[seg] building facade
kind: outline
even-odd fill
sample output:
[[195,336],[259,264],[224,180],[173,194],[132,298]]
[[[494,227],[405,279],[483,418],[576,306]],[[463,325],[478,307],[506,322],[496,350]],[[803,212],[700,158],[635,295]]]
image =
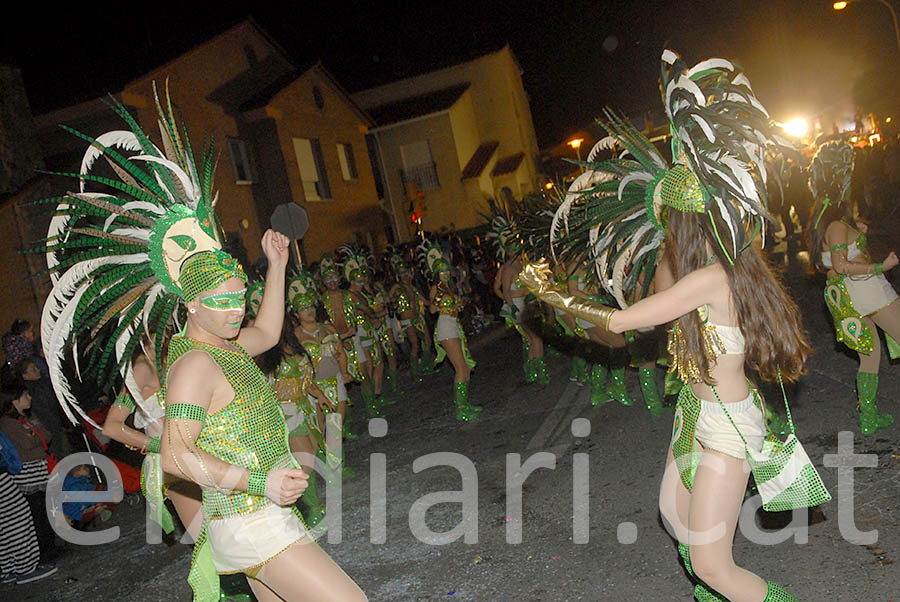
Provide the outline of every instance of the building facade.
[[352,98],[373,117],[375,125],[371,130],[376,166],[383,176],[379,193],[391,210],[394,220],[393,228],[401,241],[412,240],[418,227],[430,231],[463,230],[483,223],[488,198],[514,199],[536,190],[539,185],[537,162],[538,149],[528,100],[521,78],[522,71],[509,46],[471,61],[355,93]]

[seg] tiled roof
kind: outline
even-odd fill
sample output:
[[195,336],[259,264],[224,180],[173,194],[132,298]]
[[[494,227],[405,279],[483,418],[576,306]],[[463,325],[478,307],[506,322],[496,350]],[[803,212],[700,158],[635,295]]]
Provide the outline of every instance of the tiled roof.
[[490,176],[494,177],[514,172],[520,165],[525,155],[524,151],[515,154],[500,158],[495,165]]
[[408,98],[370,109],[368,112],[378,126],[382,126],[405,121],[418,117],[446,110],[453,106],[462,95],[471,86],[468,82],[463,84]]
[[475,151],[463,170],[462,175],[462,179],[479,177],[483,171],[491,157],[499,146],[499,142],[493,140],[482,143]]

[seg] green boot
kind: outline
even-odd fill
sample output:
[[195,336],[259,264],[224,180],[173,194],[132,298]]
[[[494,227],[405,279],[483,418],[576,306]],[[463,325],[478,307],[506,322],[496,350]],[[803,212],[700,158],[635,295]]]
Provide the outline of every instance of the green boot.
[[533,359],[536,375],[535,382],[541,385],[546,385],[550,384],[550,379],[547,370],[545,360],[543,357]]
[[582,384],[587,384],[590,380],[590,373],[588,369],[586,360],[582,357],[578,355],[572,356],[569,380],[575,382]]
[[464,421],[468,421],[476,419],[483,409],[470,403],[468,399],[468,382],[454,382],[455,394],[454,404],[456,408],[456,419]]
[[610,368],[609,377],[606,388],[607,396],[618,401],[623,405],[630,406],[634,404],[634,400],[628,394],[625,382],[625,365]]
[[353,440],[359,438],[356,434],[352,432],[351,423],[351,411],[348,400],[341,426],[342,439],[347,440]]
[[725,599],[721,598],[714,594],[703,584],[702,584],[693,571],[690,558],[689,546],[684,544],[679,543],[678,548],[679,554],[683,561],[685,569],[691,578],[695,583],[694,596],[697,602],[726,602]]
[[377,400],[373,391],[369,390],[362,390],[361,393],[364,403],[366,407],[367,417],[371,419],[382,416],[382,412],[381,403]]
[[590,401],[592,406],[602,405],[612,400],[607,394],[606,385],[608,375],[608,371],[605,365],[599,363],[594,365],[590,373],[591,383],[591,390]]
[[315,527],[324,517],[326,513],[325,506],[320,503],[317,493],[317,478],[314,471],[309,475],[308,482],[308,486],[300,498],[307,511],[304,514],[307,524],[311,527]]
[[767,582],[767,594],[763,601],[764,602],[799,602],[798,598],[781,586],[772,582]]
[[398,375],[396,371],[390,369],[386,369],[384,374],[385,378],[386,391],[382,392],[385,405],[394,405],[396,402],[396,398],[399,394]]
[[669,408],[663,405],[663,401],[660,395],[656,380],[656,372],[655,368],[650,369],[646,368],[639,368],[639,378],[640,386],[644,401],[646,406],[653,417],[659,416],[667,412]]
[[410,374],[415,382],[423,382],[423,375],[421,363],[421,358],[414,355],[410,355],[409,362]]
[[529,359],[524,357],[523,362],[523,372],[528,383],[535,383],[537,380],[537,370],[535,362],[535,358]]
[[428,374],[432,373],[436,371],[434,364],[435,360],[435,356],[432,349],[426,348],[422,350],[421,359],[421,369],[423,374]]
[[891,426],[894,421],[893,415],[887,413],[879,414],[875,400],[878,387],[878,373],[857,372],[857,388],[859,403],[859,423],[860,431],[865,435],[874,435],[879,428],[885,428]]

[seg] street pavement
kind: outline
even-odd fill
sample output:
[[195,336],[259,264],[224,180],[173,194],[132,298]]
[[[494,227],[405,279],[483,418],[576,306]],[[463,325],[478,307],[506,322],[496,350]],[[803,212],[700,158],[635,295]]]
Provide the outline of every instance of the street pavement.
[[[692,587],[679,562],[675,545],[662,526],[657,509],[658,489],[672,425],[671,413],[654,419],[641,404],[636,373],[629,371],[628,388],[638,403],[630,408],[614,402],[592,408],[587,389],[568,381],[569,359],[560,355],[549,358],[551,385],[526,385],[521,368],[521,344],[515,334],[496,326],[472,341],[478,366],[471,380],[471,399],[486,408],[478,422],[460,423],[451,415],[452,373],[448,367],[416,384],[404,375],[402,400],[388,409],[386,434],[374,438],[365,432],[362,407],[353,408],[359,439],[347,444],[348,463],[359,475],[342,483],[340,528],[330,530],[341,542],[321,544],[374,601],[629,601],[663,602],[692,600]],[[794,260],[784,276],[801,308],[815,353],[809,360],[809,374],[788,392],[798,435],[834,498],[820,507],[825,519],[793,532],[795,537],[770,546],[750,542],[762,535],[780,532],[758,530],[751,504],[733,547],[737,563],[788,588],[802,601],[900,601],[900,530],[898,525],[900,498],[900,424],[863,439],[855,424],[855,357],[837,345],[821,296],[821,282],[805,274],[802,263]],[[191,600],[187,582],[190,546],[145,543],[143,503],[120,504],[109,524],[121,528],[116,542],[94,547],[70,546],[58,563],[59,573],[34,585],[0,585],[0,596],[7,600],[149,602]],[[900,415],[900,369],[883,358],[879,396],[882,410]],[[837,464],[823,465],[824,454],[837,454],[840,431],[848,431],[854,449],[870,466],[851,469],[845,456],[839,495]],[[573,531],[573,484],[582,486],[588,473],[588,530]],[[529,459],[554,468],[537,468],[523,481],[521,515],[515,510],[516,488],[507,489],[508,476]],[[464,485],[477,493],[477,513],[464,528],[462,506],[447,492],[459,491]],[[371,487],[378,491],[381,457],[387,473],[384,512],[370,511]],[[780,397],[769,391],[768,402],[780,409]],[[421,510],[432,541],[417,520]],[[849,474],[854,478],[853,491],[846,483]]]

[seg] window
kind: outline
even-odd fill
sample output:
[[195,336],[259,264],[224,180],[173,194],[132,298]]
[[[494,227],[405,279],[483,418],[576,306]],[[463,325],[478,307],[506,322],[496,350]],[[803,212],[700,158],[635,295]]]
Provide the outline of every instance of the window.
[[344,180],[354,180],[358,179],[358,174],[353,151],[353,145],[349,144],[340,143],[336,145],[341,168],[342,174]]
[[245,143],[242,139],[230,138],[227,141],[236,183],[252,183],[253,179]]
[[441,188],[436,167],[431,152],[429,142],[426,140],[400,146],[403,167],[402,172],[402,178],[404,182],[415,182],[421,191]]
[[295,153],[300,173],[305,197],[309,201],[331,199],[331,193],[321,149],[320,143],[318,139],[293,138]]

